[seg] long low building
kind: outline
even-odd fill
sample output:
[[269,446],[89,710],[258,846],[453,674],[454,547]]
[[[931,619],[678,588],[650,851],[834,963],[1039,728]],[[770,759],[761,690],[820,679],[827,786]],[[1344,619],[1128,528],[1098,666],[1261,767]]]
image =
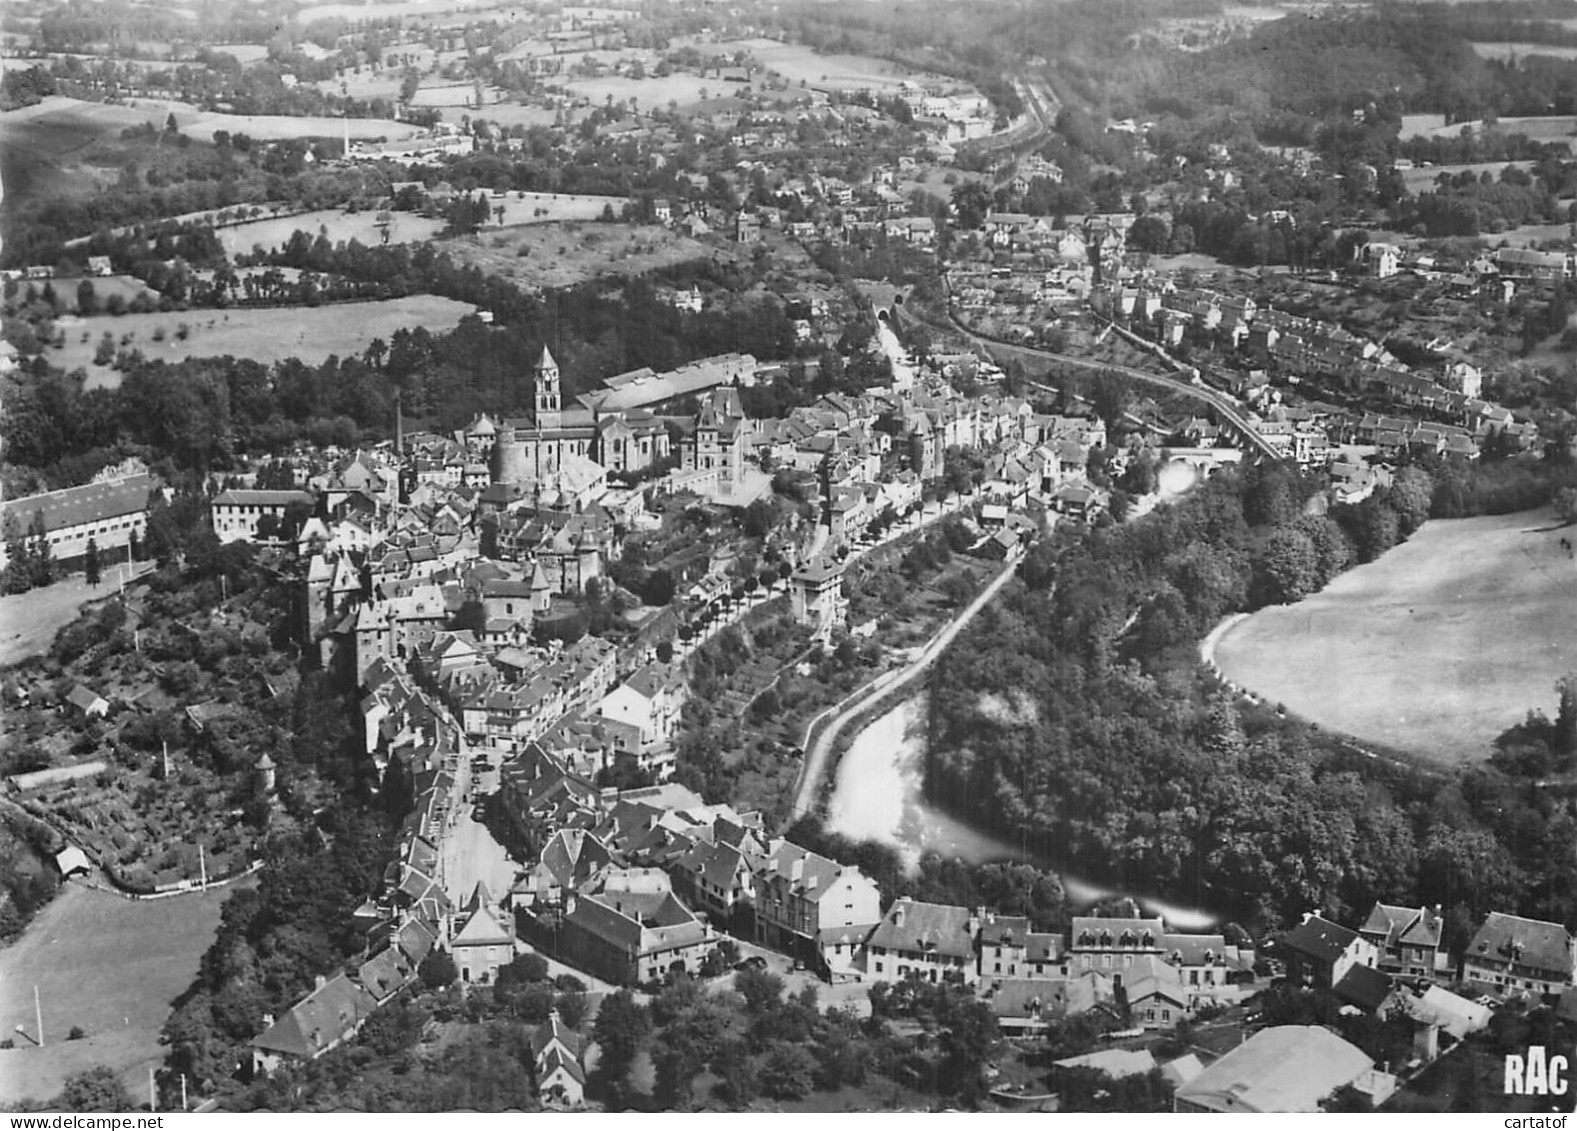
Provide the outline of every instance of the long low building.
[[294,490],[255,490],[233,489],[224,491],[214,499],[211,505],[211,519],[214,532],[221,543],[245,540],[251,541],[257,538],[259,526],[263,519],[270,516],[277,521],[283,521],[290,507],[299,504],[311,509],[315,497],[309,492]]
[[[41,516],[52,559],[61,562],[84,557],[91,539],[101,554],[129,545],[134,534],[139,539],[145,536],[149,496],[156,486],[151,476],[145,473],[0,502],[0,520],[8,531],[26,537],[36,516]],[[0,538],[0,569],[8,564],[7,538]]]

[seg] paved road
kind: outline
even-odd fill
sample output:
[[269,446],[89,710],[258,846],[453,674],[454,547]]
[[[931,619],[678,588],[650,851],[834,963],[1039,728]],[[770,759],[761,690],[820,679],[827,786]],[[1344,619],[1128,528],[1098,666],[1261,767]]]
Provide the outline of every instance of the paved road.
[[870,683],[846,699],[806,753],[797,782],[789,821],[810,811],[823,773],[827,757],[842,730],[853,717],[882,697],[913,682],[939,657],[957,635],[1000,590],[1015,573],[1022,556],[1020,552],[1010,557],[1002,570],[953,621],[946,625],[918,655],[903,667],[890,670],[879,675]]

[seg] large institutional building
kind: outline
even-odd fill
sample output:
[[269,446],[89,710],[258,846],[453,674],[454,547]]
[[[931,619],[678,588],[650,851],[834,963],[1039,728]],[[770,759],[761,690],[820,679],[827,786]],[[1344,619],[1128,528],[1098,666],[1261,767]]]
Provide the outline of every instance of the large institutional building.
[[[52,559],[59,561],[77,560],[85,555],[91,539],[101,554],[128,546],[134,534],[139,539],[145,536],[148,501],[155,484],[147,473],[138,473],[86,485],[0,502],[0,521],[8,531],[26,537],[36,514],[41,515]],[[0,536],[0,570],[8,564],[7,539]]]

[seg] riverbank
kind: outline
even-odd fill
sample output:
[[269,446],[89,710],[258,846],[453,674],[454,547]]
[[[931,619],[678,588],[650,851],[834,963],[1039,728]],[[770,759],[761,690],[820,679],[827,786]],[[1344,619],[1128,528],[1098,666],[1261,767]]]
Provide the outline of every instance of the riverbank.
[[873,841],[896,849],[907,868],[913,870],[924,852],[935,852],[973,864],[1006,861],[1026,863],[1058,873],[1070,905],[1083,908],[1104,900],[1131,896],[1146,911],[1164,916],[1170,925],[1189,930],[1203,930],[1219,924],[1224,917],[1203,908],[1186,907],[1142,893],[1121,891],[1071,875],[1024,844],[1017,845],[979,829],[936,807],[924,795],[924,759],[927,737],[927,697],[923,691],[898,702],[862,727],[838,763],[824,821],[828,831],[856,840]]

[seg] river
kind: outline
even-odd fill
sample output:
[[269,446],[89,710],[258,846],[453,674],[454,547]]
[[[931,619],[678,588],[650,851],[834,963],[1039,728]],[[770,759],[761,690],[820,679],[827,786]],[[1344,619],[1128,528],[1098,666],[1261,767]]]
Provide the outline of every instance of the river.
[[[859,733],[839,763],[826,821],[829,830],[854,839],[875,841],[894,847],[912,870],[923,852],[934,851],[972,863],[1019,861],[1046,868],[1050,865],[1025,846],[1012,844],[933,807],[923,795],[925,697],[918,694],[873,720]],[[1162,915],[1170,926],[1191,930],[1207,929],[1218,924],[1222,917],[1205,909],[1177,905],[1140,893],[1115,890],[1071,875],[1057,867],[1070,902],[1079,907],[1115,897],[1131,896],[1146,912]]]

